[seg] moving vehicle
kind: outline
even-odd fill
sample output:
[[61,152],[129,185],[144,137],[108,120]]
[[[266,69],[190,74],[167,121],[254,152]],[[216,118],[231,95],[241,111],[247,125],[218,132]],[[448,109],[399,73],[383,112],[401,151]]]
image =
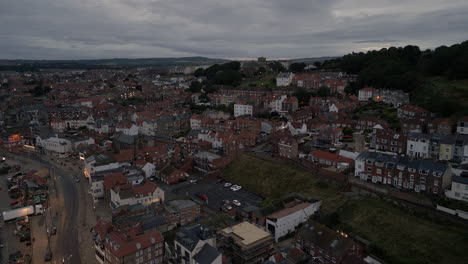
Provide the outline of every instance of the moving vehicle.
[[237,200],[233,200],[232,203],[236,206],[241,206],[241,203]]
[[32,205],[24,207],[2,212],[4,222],[5,222],[16,219],[20,217],[22,217],[32,215],[38,215],[43,214],[44,210],[42,205]]

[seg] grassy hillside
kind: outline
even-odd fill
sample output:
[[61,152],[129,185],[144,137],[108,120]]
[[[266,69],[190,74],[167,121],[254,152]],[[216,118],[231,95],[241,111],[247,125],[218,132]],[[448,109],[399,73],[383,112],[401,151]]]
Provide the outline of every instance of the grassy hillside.
[[370,241],[372,246],[370,248],[373,253],[389,263],[465,263],[468,250],[468,229],[444,223],[437,223],[427,218],[405,210],[389,202],[380,199],[366,198],[354,195],[349,196],[341,193],[341,186],[333,184],[324,184],[309,172],[281,161],[269,161],[246,155],[243,155],[224,170],[221,175],[232,182],[263,194],[270,199],[276,199],[292,192],[299,192],[308,197],[322,199],[321,215],[328,215],[335,211],[339,216],[338,226],[345,231],[353,233]]
[[412,93],[412,100],[417,104],[433,112],[442,114],[444,116],[456,118],[464,115],[468,115],[468,79],[456,80],[449,80],[443,77],[433,77],[427,79],[424,85],[416,91]]

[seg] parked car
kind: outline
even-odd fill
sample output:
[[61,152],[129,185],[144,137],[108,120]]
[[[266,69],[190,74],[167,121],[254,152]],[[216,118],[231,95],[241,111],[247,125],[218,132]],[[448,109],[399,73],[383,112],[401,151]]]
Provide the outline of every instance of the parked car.
[[224,212],[227,212],[231,210],[232,210],[232,206],[230,205],[226,204],[222,206],[221,207],[220,209]]
[[333,145],[336,147],[342,147],[343,145],[343,143],[341,142],[337,142]]
[[238,185],[233,185],[231,188],[231,190],[235,191],[239,191],[242,187]]
[[194,179],[190,180],[190,183],[197,183],[198,181]]
[[208,201],[208,196],[205,194],[197,193],[196,196],[197,196],[201,199],[206,201],[207,199]]
[[241,206],[241,203],[237,200],[233,200],[232,203],[236,206]]
[[229,187],[233,184],[228,182],[224,184],[224,187]]
[[51,235],[56,235],[57,231],[57,230],[56,226],[53,226],[51,230]]

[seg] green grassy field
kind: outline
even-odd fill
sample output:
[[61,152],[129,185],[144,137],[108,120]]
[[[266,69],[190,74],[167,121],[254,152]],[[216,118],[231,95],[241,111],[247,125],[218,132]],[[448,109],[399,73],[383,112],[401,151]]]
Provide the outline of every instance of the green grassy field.
[[222,171],[222,177],[262,194],[271,199],[278,199],[290,193],[296,192],[311,198],[319,199],[323,201],[323,210],[333,210],[342,203],[344,198],[340,193],[342,186],[334,183],[329,183],[325,185],[319,184],[320,180],[310,173],[300,168],[282,163],[275,163],[250,156],[243,155]]
[[222,176],[236,184],[240,184],[249,189],[263,194],[270,199],[277,199],[293,192],[298,192],[307,197],[321,199],[323,202],[321,210],[322,216],[336,211],[339,215],[340,226],[344,229],[370,241],[372,245],[373,253],[389,263],[465,263],[468,255],[468,229],[460,227],[432,222],[424,217],[414,215],[391,203],[380,199],[366,198],[359,196],[352,198],[341,193],[342,185],[327,183],[325,188],[314,175],[300,168],[281,161],[277,162],[268,161],[247,155],[243,155],[222,171]]
[[338,210],[340,217],[340,222],[360,236],[372,242],[377,249],[375,253],[384,260],[389,263],[466,263],[468,252],[468,229],[448,224],[439,224],[404,211],[390,202],[377,199],[366,198],[361,200],[351,200],[344,205]]

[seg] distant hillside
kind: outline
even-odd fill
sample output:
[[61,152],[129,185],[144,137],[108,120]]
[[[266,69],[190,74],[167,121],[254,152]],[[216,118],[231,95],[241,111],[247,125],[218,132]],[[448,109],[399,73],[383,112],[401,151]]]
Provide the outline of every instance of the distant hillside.
[[288,60],[289,62],[294,63],[301,63],[312,64],[317,61],[322,62],[327,61],[325,60],[330,60],[338,58],[339,57],[319,57],[315,58],[301,58]]
[[81,68],[87,69],[100,68],[119,68],[146,67],[150,66],[153,67],[189,66],[204,65],[227,62],[229,60],[201,57],[183,57],[179,58],[146,58],[136,59],[118,58],[110,59],[88,60],[0,60],[0,70],[36,70],[40,68],[58,68],[62,69]]

